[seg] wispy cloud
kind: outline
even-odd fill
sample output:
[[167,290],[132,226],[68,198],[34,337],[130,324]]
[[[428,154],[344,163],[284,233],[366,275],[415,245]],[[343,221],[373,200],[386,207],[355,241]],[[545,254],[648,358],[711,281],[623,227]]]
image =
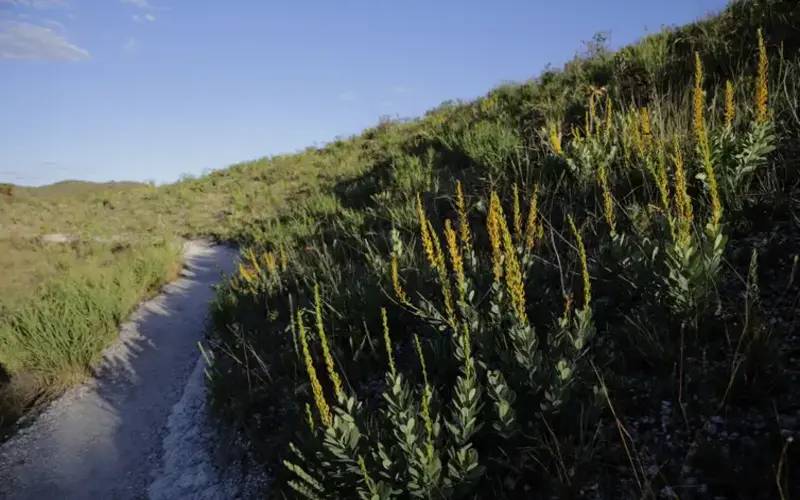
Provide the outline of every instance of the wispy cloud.
[[140,11],[135,13],[131,16],[133,20],[138,23],[151,23],[157,21],[154,12],[159,10],[147,0],[121,0],[122,3],[132,6]]
[[142,23],[147,22],[153,22],[156,20],[156,16],[150,13],[145,13],[147,14],[134,14],[132,17],[134,21]]
[[68,41],[63,34],[51,28],[21,21],[0,21],[0,59],[37,60],[66,61],[78,61],[88,59],[90,55],[88,51]]
[[344,102],[351,102],[356,101],[358,96],[357,96],[356,92],[352,91],[347,91],[340,93],[338,96],[338,100]]
[[65,6],[66,4],[65,0],[0,0],[0,7],[5,6],[11,6],[24,7],[36,9],[47,9],[61,7]]
[[42,19],[41,24],[45,25],[48,27],[52,28],[56,31],[58,32],[62,32],[65,30],[65,26],[61,22],[51,19]]

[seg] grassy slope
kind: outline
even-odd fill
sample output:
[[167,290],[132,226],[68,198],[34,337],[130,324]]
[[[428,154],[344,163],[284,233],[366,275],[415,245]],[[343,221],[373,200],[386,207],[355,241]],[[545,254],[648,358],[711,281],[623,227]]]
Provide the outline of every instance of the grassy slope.
[[[29,297],[38,282],[56,279],[85,257],[78,248],[46,250],[30,238],[50,232],[119,238],[133,249],[179,236],[204,235],[243,243],[259,260],[257,279],[235,278],[217,304],[215,397],[218,407],[244,426],[267,464],[288,456],[287,441],[301,439],[307,454],[322,448],[303,429],[306,403],[314,404],[287,312],[298,307],[313,311],[312,287],[318,282],[324,298],[324,317],[338,368],[346,378],[347,391],[371,409],[378,407],[386,360],[381,344],[379,307],[387,306],[398,366],[412,384],[417,402],[420,373],[408,332],[420,333],[436,395],[434,411],[446,419],[458,370],[447,335],[439,338],[430,324],[393,301],[389,260],[393,249],[398,255],[400,275],[410,297],[428,297],[435,308],[442,307],[436,275],[427,266],[420,246],[415,197],[419,193],[437,232],[445,216],[457,220],[452,201],[455,178],[463,181],[480,266],[469,273],[481,297],[491,297],[490,253],[484,228],[489,190],[500,192],[507,216],[512,214],[511,183],[517,183],[525,206],[534,183],[541,185],[540,209],[547,237],[539,244],[527,284],[528,312],[547,349],[567,291],[581,296],[580,266],[564,215],[574,213],[587,245],[597,337],[591,352],[636,442],[634,461],[626,459],[607,404],[590,397],[598,378],[577,364],[576,394],[569,399],[569,414],[586,417],[579,422],[542,409],[542,394],[522,389],[491,339],[503,337],[504,332],[475,331],[478,357],[508,372],[518,397],[516,412],[524,433],[507,446],[492,433],[491,400],[484,398],[484,428],[473,443],[489,473],[471,487],[482,493],[580,495],[587,488],[618,498],[619,487],[632,496],[701,479],[721,494],[775,497],[777,484],[794,475],[778,467],[783,440],[774,425],[736,451],[706,432],[711,415],[729,414],[725,432],[751,432],[747,414],[764,422],[778,400],[779,425],[798,395],[779,382],[791,365],[791,302],[798,292],[796,283],[787,283],[798,231],[791,215],[796,208],[797,122],[797,7],[789,1],[739,2],[717,18],[660,34],[612,55],[595,45],[560,72],[550,72],[531,82],[501,87],[473,103],[445,105],[416,121],[382,124],[354,138],[297,154],[259,160],[165,187],[131,187],[80,200],[1,199],[2,244],[21,252],[0,252],[12,269],[26,256],[30,263],[15,285],[0,284],[21,297]],[[633,107],[649,106],[659,138],[677,136],[691,169],[690,184],[699,229],[708,212],[703,184],[692,177],[701,169],[693,155],[689,113],[693,50],[702,52],[712,129],[719,129],[722,83],[727,77],[736,80],[739,130],[748,127],[755,69],[755,30],[763,26],[769,42],[773,94],[770,103],[780,135],[779,148],[759,171],[743,207],[726,208],[727,266],[717,279],[717,314],[698,313],[690,338],[700,338],[680,357],[681,322],[666,305],[662,268],[637,270],[619,265],[638,253],[615,250],[603,218],[602,190],[591,181],[574,176],[565,157],[575,160],[570,129],[582,126],[590,89],[606,88],[620,114],[614,120],[620,156],[609,169],[620,234],[666,245],[664,219],[647,207],[658,206],[657,186],[636,158],[622,160],[624,150],[632,149],[629,126]],[[751,371],[756,355],[743,355],[736,341],[742,329],[742,282],[753,243],[766,255],[761,261],[764,291],[762,315],[773,319],[762,370]],[[360,444],[374,479],[384,479],[369,450],[388,423],[360,416],[371,437]],[[546,125],[559,123],[566,154],[552,155]],[[316,337],[311,333],[314,359],[329,401],[333,401]],[[663,417],[676,444],[668,449],[658,444],[667,439],[647,426]],[[346,492],[364,486],[363,475],[339,470]],[[734,381],[733,403],[719,407],[730,378]],[[93,252],[108,257],[117,243],[93,244]],[[53,269],[49,251],[63,252],[64,265]],[[276,491],[285,491],[291,475],[281,471]],[[478,308],[482,326],[492,324],[483,308],[488,298]],[[682,497],[705,494],[690,487],[679,491]],[[447,447],[452,438],[442,434],[437,446]],[[749,369],[730,374],[741,359]],[[480,371],[480,383],[487,389],[486,372]],[[672,405],[662,417],[661,400]],[[323,477],[312,462],[304,466]],[[553,369],[544,358],[541,370]]]
[[[611,55],[596,44],[560,72],[550,72],[531,82],[501,87],[472,103],[446,105],[411,123],[385,123],[353,139],[294,157],[298,164],[324,163],[328,172],[343,172],[342,156],[360,166],[330,189],[323,187],[274,217],[257,215],[240,233],[248,244],[243,271],[220,296],[217,311],[215,399],[219,407],[247,430],[268,466],[289,458],[311,476],[278,467],[277,494],[321,487],[334,496],[393,485],[406,493],[413,477],[426,477],[433,495],[568,496],[639,497],[674,491],[682,498],[727,497],[772,498],[797,489],[797,450],[787,446],[783,430],[797,423],[796,301],[800,291],[793,277],[800,235],[797,225],[798,69],[798,6],[791,1],[737,2],[718,17],[653,36]],[[467,380],[457,345],[465,338],[447,326],[440,274],[426,262],[415,203],[417,193],[443,245],[443,220],[459,221],[454,196],[456,179],[464,185],[478,263],[467,270],[475,301],[455,316],[476,317],[470,328],[478,366],[476,380]],[[498,192],[512,228],[514,208],[512,183],[521,192],[523,217],[536,184],[544,233],[531,254],[518,250],[524,263],[526,313],[538,334],[530,341],[502,284],[492,286],[492,253],[485,228],[489,193]],[[758,27],[766,33],[770,63],[770,110],[776,138],[766,142],[775,146],[743,184],[733,180],[738,162],[720,147],[726,140],[723,112],[725,79],[734,82],[736,150],[752,139]],[[694,51],[699,51],[705,71],[705,109],[723,205],[721,232],[729,241],[716,247],[703,226],[715,216],[692,124]],[[434,394],[432,411],[441,424],[465,411],[483,425],[466,439],[468,459],[453,459],[466,441],[452,428],[441,427],[428,456],[424,431],[393,429],[405,417],[424,430],[423,384],[410,333],[419,333]],[[336,399],[314,318],[318,309],[331,346],[333,365],[354,405],[338,409],[356,422],[336,421],[323,444],[320,420],[325,416],[306,370],[310,359],[329,405]],[[668,221],[677,217],[675,146],[684,156],[694,216],[690,240],[704,260],[678,263]],[[386,306],[398,368],[410,383],[406,417],[384,413],[386,356],[381,338],[380,308]],[[575,237],[564,219],[573,214],[587,249],[592,302],[586,301]],[[496,371],[502,372],[516,396],[510,425],[493,413],[499,398]],[[592,129],[610,131],[609,138],[584,140],[588,95],[598,95]],[[641,107],[646,107],[657,148],[641,150]],[[391,278],[391,254],[398,260],[400,280],[413,305],[399,303]],[[563,339],[596,332],[588,351],[575,352]],[[304,310],[310,350],[304,357],[295,310]],[[663,208],[655,169],[664,157],[668,206]],[[395,432],[408,433],[416,459],[403,458]],[[564,153],[555,152],[549,126],[560,133]],[[565,295],[574,297],[567,323],[561,323]],[[480,388],[479,404],[469,405],[469,383]],[[605,122],[605,92],[612,98],[611,126]],[[616,237],[609,230],[607,206],[614,207]],[[287,450],[289,440],[298,443],[305,459]],[[394,465],[383,468],[378,442]],[[599,180],[597,166],[607,160],[605,181]],[[449,270],[444,272],[452,293],[458,286]],[[312,290],[318,284],[323,300],[316,306]],[[747,267],[754,248],[759,268]],[[523,339],[538,347],[526,355]],[[308,432],[307,409],[317,430]],[[588,330],[580,330],[589,309]]]
[[[357,172],[360,164],[346,156],[335,156],[335,165],[342,165],[338,173],[326,167],[332,159],[309,150],[300,161],[293,155],[243,163],[198,179],[187,179],[174,184],[157,187],[136,183],[113,183],[99,184],[69,181],[39,188],[4,186],[0,193],[0,266],[4,271],[0,279],[0,428],[14,421],[31,403],[44,401],[67,385],[83,377],[89,364],[112,338],[118,322],[142,299],[174,276],[179,259],[179,238],[202,236],[231,241],[249,241],[252,221],[273,217],[290,197],[314,193],[338,179],[342,175]],[[65,243],[48,243],[42,236],[61,234],[70,240]],[[86,311],[74,317],[70,311]]]

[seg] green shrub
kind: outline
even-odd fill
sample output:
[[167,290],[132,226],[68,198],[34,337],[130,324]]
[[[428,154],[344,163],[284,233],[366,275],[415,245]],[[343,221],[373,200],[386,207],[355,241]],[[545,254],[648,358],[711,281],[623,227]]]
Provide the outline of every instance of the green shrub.
[[520,138],[515,130],[499,122],[489,121],[480,121],[473,125],[448,130],[441,138],[442,142],[450,149],[460,151],[475,165],[487,170],[490,175],[498,179],[504,179],[513,175],[513,166],[519,155],[522,143]]

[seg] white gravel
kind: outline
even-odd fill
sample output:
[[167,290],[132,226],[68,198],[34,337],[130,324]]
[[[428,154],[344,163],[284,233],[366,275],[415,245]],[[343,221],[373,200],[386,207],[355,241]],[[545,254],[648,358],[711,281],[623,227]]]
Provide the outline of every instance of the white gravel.
[[204,361],[201,357],[197,362],[179,402],[174,406],[167,425],[167,434],[163,441],[162,467],[154,472],[155,479],[148,489],[149,497],[154,500],[168,500],[178,498],[215,499],[234,498],[238,493],[235,486],[222,483],[218,476],[213,457],[214,429],[209,425],[204,380]]
[[242,481],[235,458],[220,466],[217,450],[225,439],[207,411],[203,367],[196,344],[203,336],[213,284],[218,283],[222,272],[233,272],[236,255],[235,249],[194,240],[185,246],[186,268],[182,277],[165,287],[162,294],[142,304],[121,329],[119,340],[104,352],[102,361],[89,381],[69,391],[51,404],[27,427],[0,447],[0,498],[23,499],[131,499],[135,498],[174,499],[186,498],[219,499],[242,497]]

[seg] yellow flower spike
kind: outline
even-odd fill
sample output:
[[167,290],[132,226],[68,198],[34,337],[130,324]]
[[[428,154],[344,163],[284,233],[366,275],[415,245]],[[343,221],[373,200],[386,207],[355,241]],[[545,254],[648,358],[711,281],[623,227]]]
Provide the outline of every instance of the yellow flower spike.
[[603,210],[605,219],[611,230],[611,235],[616,234],[615,214],[615,210],[613,201],[613,197],[611,193],[607,175],[607,169],[605,164],[601,164],[598,169],[598,181],[602,190],[603,200]]
[[595,128],[596,118],[596,106],[594,92],[589,97],[588,125],[589,133],[593,133]]
[[[414,338],[415,349],[420,362],[421,370],[423,375],[424,387],[421,404],[421,416],[425,426],[429,445],[433,443],[433,423],[430,412],[430,401],[432,396],[432,392],[429,383],[427,370],[424,356],[418,336],[415,333]],[[432,452],[432,448],[429,446],[429,452]]]
[[270,259],[269,260],[269,267],[271,272],[275,274],[279,273],[279,266],[278,259],[273,252],[270,252],[269,255]]
[[365,462],[363,456],[359,454],[357,458],[358,464],[365,484],[369,493],[375,495],[369,498],[376,498],[377,494],[376,486],[374,480],[370,476],[367,470]]
[[512,187],[513,205],[512,209],[512,213],[514,229],[514,236],[519,239],[522,235],[522,221],[520,203],[519,191],[516,183],[514,183]]
[[734,86],[733,83],[727,79],[725,87],[725,103],[724,120],[726,128],[731,128],[735,117]]
[[647,107],[642,107],[639,112],[640,116],[641,130],[642,152],[646,154],[652,149],[653,141],[653,136],[649,111]]
[[703,68],[699,52],[695,52],[695,72],[694,81],[693,104],[693,126],[696,140],[702,150],[706,149],[707,136],[705,130],[705,125],[704,112],[705,102],[703,86]]
[[691,229],[693,221],[693,215],[692,202],[688,192],[683,157],[677,138],[674,141],[674,153],[673,158],[675,174],[675,185],[674,202],[676,211],[677,222],[677,226],[676,230],[679,244],[686,244],[691,238]]
[[645,146],[641,126],[640,114],[635,110],[630,110],[627,116],[627,120],[631,135],[631,141],[637,154],[641,157],[645,157]]
[[656,160],[652,174],[654,178],[659,194],[662,210],[667,215],[667,219],[673,239],[675,238],[673,217],[670,216],[670,202],[669,181],[667,172],[665,144],[663,140],[656,140]]
[[262,262],[270,274],[275,274],[277,270],[277,262],[273,253],[268,251],[262,254],[261,259]]
[[590,115],[588,111],[585,111],[584,122],[584,132],[586,137],[591,137],[592,133],[591,132],[591,126]]
[[517,318],[525,326],[528,322],[526,311],[526,302],[523,277],[515,246],[513,242],[511,234],[503,218],[499,223],[503,238],[505,270],[504,270],[506,287],[509,294],[514,311]]
[[254,276],[250,269],[240,262],[238,266],[239,273],[241,277],[246,283],[251,284],[254,282]]
[[445,258],[442,246],[438,234],[431,221],[428,219],[428,229],[431,239],[434,252],[435,265],[435,269],[442,271],[442,270],[446,271],[446,267]]
[[556,156],[563,156],[562,139],[562,135],[560,130],[556,123],[551,123],[549,127],[548,133],[548,137],[551,147],[553,151]]
[[487,221],[487,231],[489,236],[492,253],[492,264],[494,279],[498,284],[502,278],[503,270],[503,257],[500,222],[503,218],[502,210],[499,199],[496,193],[493,190],[490,195],[490,200]]
[[421,414],[426,431],[428,442],[426,447],[428,455],[433,454],[433,421],[431,415],[430,405],[432,398],[432,389],[427,383],[425,384],[421,404]]
[[623,155],[626,164],[631,164],[632,153],[635,148],[635,145],[633,139],[634,134],[625,114],[622,116],[621,125],[622,129],[620,134],[621,138]]
[[302,316],[302,311],[297,311],[297,321],[300,340],[306,369],[309,379],[315,403],[323,425],[327,427],[331,425],[332,421],[332,416],[326,400],[314,366],[309,347],[305,327]]
[[717,180],[711,156],[711,147],[705,122],[704,113],[705,100],[702,88],[703,78],[703,72],[699,54],[696,51],[695,58],[694,120],[694,128],[699,150],[705,173],[709,194],[711,201],[711,217],[710,224],[717,226],[721,220],[722,208],[718,188]]
[[562,318],[562,322],[567,323],[571,314],[572,310],[573,301],[573,297],[571,293],[569,293],[564,295],[564,308]]
[[571,215],[568,215],[568,221],[574,237],[575,237],[578,249],[582,272],[584,299],[583,306],[584,308],[589,306],[591,301],[591,289],[590,278],[588,270],[588,265],[587,256],[583,240],[575,224]]
[[525,232],[525,249],[529,252],[533,249],[536,242],[537,234],[539,229],[538,212],[538,196],[539,188],[538,184],[535,184],[531,195]]
[[449,278],[444,255],[438,235],[429,220],[428,223],[428,232],[432,241],[431,245],[434,251],[434,269],[437,270],[441,286],[448,322],[454,330],[456,327],[455,312]]
[[717,226],[721,222],[722,214],[722,208],[716,175],[710,156],[710,152],[705,155],[703,164],[706,176],[706,181],[708,185],[708,189],[711,203],[711,215],[710,222],[713,226]]
[[282,243],[279,248],[279,257],[281,266],[281,270],[285,272],[287,270],[288,266],[288,260],[286,252],[284,247]]
[[769,117],[768,102],[768,60],[766,47],[760,27],[757,32],[758,46],[758,65],[756,81],[755,99],[756,115],[756,122],[763,123],[767,121]]
[[274,253],[270,252],[270,259],[272,271],[273,273],[277,273],[279,268],[278,257],[277,259]]
[[315,425],[312,412],[310,405],[307,402],[305,403],[306,417],[309,428],[310,431],[313,432],[315,428]]
[[459,294],[459,298],[462,302],[466,302],[466,284],[463,260],[463,256],[459,247],[456,233],[453,229],[451,224],[450,219],[445,219],[445,237],[450,257],[453,270],[455,274]]
[[462,187],[461,182],[457,180],[456,189],[456,201],[459,218],[459,227],[461,242],[463,249],[466,254],[470,254],[473,250],[472,245],[472,238],[467,214],[465,198]]
[[385,347],[385,349],[387,354],[388,364],[390,372],[393,377],[396,375],[396,368],[394,360],[393,351],[391,342],[389,329],[387,312],[385,308],[381,308],[381,314]]
[[722,208],[716,175],[711,155],[711,148],[708,136],[707,129],[703,126],[702,133],[702,139],[699,145],[700,149],[701,157],[705,175],[705,181],[707,185],[711,204],[711,212],[710,223],[715,226],[720,223],[722,215]]
[[319,337],[323,352],[323,356],[328,374],[334,388],[334,392],[338,400],[343,400],[345,395],[342,386],[341,379],[336,371],[327,336],[325,332],[322,311],[322,303],[318,284],[315,284],[314,290],[315,308],[316,324]]
[[465,367],[469,375],[474,368],[474,363],[472,358],[471,349],[471,336],[469,327],[466,321],[462,324],[463,332],[463,343],[465,363]]
[[256,274],[261,275],[261,268],[254,252],[252,248],[248,248],[246,252],[246,257],[249,262],[251,268],[253,268]]
[[397,255],[393,253],[391,257],[391,275],[392,283],[396,298],[403,304],[409,304],[409,300],[407,295],[401,284],[399,274],[399,265]]
[[431,267],[436,268],[437,264],[436,260],[436,256],[431,237],[431,233],[429,227],[430,223],[428,220],[423,207],[420,195],[417,193],[417,211],[420,227],[420,234],[423,248],[426,256]]
[[[571,134],[573,142],[580,142],[582,139],[580,128],[573,125],[571,128]],[[560,139],[559,141],[559,147],[560,145]]]
[[605,116],[604,131],[607,139],[610,135],[613,127],[613,115],[612,102],[609,94],[606,94],[605,111]]
[[424,383],[428,386],[428,376],[426,364],[425,360],[419,339],[417,334],[414,334],[414,340],[415,350],[418,356],[418,359],[420,363]]

